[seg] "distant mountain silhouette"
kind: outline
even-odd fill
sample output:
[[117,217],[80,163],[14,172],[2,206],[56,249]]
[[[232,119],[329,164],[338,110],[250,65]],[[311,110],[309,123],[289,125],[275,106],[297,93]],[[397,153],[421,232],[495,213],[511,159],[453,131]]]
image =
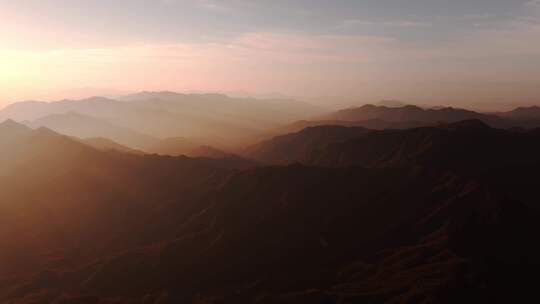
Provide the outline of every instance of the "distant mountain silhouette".
[[308,127],[325,126],[363,127],[364,128],[376,130],[393,129],[403,129],[426,126],[433,125],[433,123],[409,121],[397,122],[391,122],[379,119],[373,119],[369,120],[359,121],[335,120],[315,120],[311,121],[305,120],[298,121],[272,130],[268,132],[272,137],[275,136],[298,132]]
[[397,100],[381,100],[374,105],[379,106],[388,107],[392,108],[393,107],[399,108],[397,107],[403,107],[407,105],[407,104]]
[[89,116],[80,114],[76,112],[69,112],[61,114],[52,114],[27,123],[32,128],[46,127],[59,133],[71,136],[75,136],[81,138],[95,138],[97,137],[110,139],[123,145],[140,149],[157,143],[158,139],[137,132],[130,129],[112,124],[105,120],[96,118]]
[[0,119],[5,119],[9,118],[19,121],[31,121],[53,114],[61,114],[71,112],[75,112],[86,115],[96,117],[102,117],[116,111],[120,111],[123,107],[122,103],[111,99],[100,97],[93,97],[79,100],[64,100],[53,102],[46,102],[30,101],[20,102],[9,105],[0,111]]
[[478,119],[495,128],[516,129],[520,128],[531,129],[540,127],[540,117],[537,112],[538,107],[518,108],[513,111],[490,114],[480,113],[467,110],[448,107],[433,107],[429,108],[400,104],[392,102],[385,107],[385,100],[375,105],[366,105],[359,107],[345,109],[317,117],[313,117],[309,120],[302,120],[276,128],[267,131],[262,137],[269,139],[276,136],[297,132],[309,127],[330,125],[362,127],[375,130],[394,129],[404,129],[438,125],[444,123],[450,123],[473,119]]
[[471,119],[478,119],[494,127],[510,127],[514,125],[495,115],[484,114],[462,109],[451,108],[431,109],[425,109],[411,105],[400,107],[387,107],[370,105],[366,105],[361,107],[341,110],[324,116],[319,118],[319,120],[363,121],[377,119],[389,122],[406,122],[429,123],[433,124],[438,123],[448,123]]
[[[463,120],[478,119],[493,127],[502,128],[535,128],[540,127],[540,119],[534,119],[529,116],[511,115],[512,112],[492,114],[486,114],[460,109],[442,107],[426,109],[410,105],[398,106],[393,107],[366,105],[361,107],[342,110],[322,116],[316,117],[311,120],[302,120],[270,130],[264,136],[269,139],[276,136],[299,132],[305,128],[317,126],[331,125],[351,127],[353,126],[376,130],[395,129],[404,129],[438,125],[444,123],[458,122]],[[516,109],[520,113],[522,110]]]
[[146,105],[152,103],[151,107],[163,107],[172,112],[198,116],[206,116],[222,120],[235,119],[237,123],[243,124],[253,122],[256,118],[260,125],[272,124],[292,121],[299,117],[307,117],[322,113],[323,109],[305,102],[298,101],[290,99],[259,99],[246,97],[244,98],[233,98],[223,94],[183,94],[174,92],[165,91],[161,92],[143,92],[122,97],[119,99],[135,103],[142,103]]
[[498,113],[500,116],[507,117],[515,119],[536,119],[536,120],[540,119],[540,107],[536,106],[533,106],[529,107],[520,107],[508,112]]
[[[0,111],[0,120],[9,118],[19,121],[33,121],[54,114],[63,114],[74,112],[99,119],[113,125],[129,129],[141,134],[145,134],[157,138],[182,137],[197,137],[226,138],[220,143],[226,146],[236,145],[257,136],[266,129],[322,113],[319,108],[306,103],[289,100],[262,100],[243,98],[232,98],[219,94],[182,94],[171,92],[143,92],[114,100],[100,97],[94,97],[81,100],[64,100],[50,103],[42,102],[24,102],[12,104]],[[115,138],[110,138],[122,144],[128,144]],[[91,136],[104,137],[96,134]]]

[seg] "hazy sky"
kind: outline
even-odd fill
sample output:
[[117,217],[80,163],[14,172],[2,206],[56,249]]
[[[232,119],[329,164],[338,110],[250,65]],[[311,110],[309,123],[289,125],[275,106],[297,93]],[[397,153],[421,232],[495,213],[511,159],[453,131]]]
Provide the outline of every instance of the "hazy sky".
[[308,98],[323,97],[334,102],[352,101],[365,102],[381,99],[398,99],[428,103],[452,103],[481,102],[495,104],[540,102],[540,0],[313,0],[90,0],[0,0],[0,104],[22,99],[60,98],[78,94],[104,94],[136,90],[185,90],[275,92]]

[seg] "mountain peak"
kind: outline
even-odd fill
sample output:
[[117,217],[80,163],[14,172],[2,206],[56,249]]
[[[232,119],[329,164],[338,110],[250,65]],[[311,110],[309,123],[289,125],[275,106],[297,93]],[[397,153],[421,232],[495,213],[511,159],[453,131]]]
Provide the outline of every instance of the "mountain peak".
[[398,100],[382,100],[375,104],[378,106],[382,106],[390,108],[397,108],[401,107],[406,106],[406,104]]
[[30,128],[23,124],[17,122],[11,119],[8,119],[0,123],[0,129],[5,130],[30,130]]
[[43,126],[36,129],[35,130],[36,134],[43,134],[57,136],[64,136],[56,132],[49,128]]
[[80,100],[82,102],[115,102],[115,100],[112,100],[112,99],[100,96],[94,96]]
[[512,118],[523,119],[536,119],[540,118],[540,107],[535,105],[531,106],[524,106],[518,107],[511,111],[501,113],[501,115]]
[[411,110],[423,110],[423,109],[415,105],[405,105],[401,107],[402,109]]
[[519,107],[515,109],[517,110],[540,110],[540,107],[535,105],[534,106],[524,107]]

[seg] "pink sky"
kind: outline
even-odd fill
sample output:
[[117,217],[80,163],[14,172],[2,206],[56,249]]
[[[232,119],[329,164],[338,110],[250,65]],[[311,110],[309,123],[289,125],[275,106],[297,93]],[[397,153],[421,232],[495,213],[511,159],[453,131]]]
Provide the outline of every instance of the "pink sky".
[[[369,20],[365,18],[337,18],[335,26],[310,32],[307,27],[258,28],[237,30],[218,35],[219,28],[198,34],[197,39],[154,39],[161,31],[138,38],[136,30],[122,32],[111,22],[106,29],[97,30],[95,22],[87,26],[81,20],[80,28],[67,26],[67,20],[58,24],[53,17],[32,15],[31,7],[15,7],[0,0],[0,17],[3,21],[0,33],[0,106],[16,101],[30,99],[56,99],[146,90],[205,91],[242,91],[254,93],[276,92],[301,98],[339,104],[376,101],[382,99],[398,99],[422,103],[465,104],[469,103],[510,104],[531,104],[539,101],[540,67],[531,59],[540,57],[540,6],[537,1],[525,2],[513,16],[492,22],[491,26],[481,26],[490,15],[471,15],[471,29],[437,40],[438,22],[449,16],[424,16],[415,20]],[[254,9],[240,0],[233,2],[197,1],[198,9],[220,16],[237,14],[231,9]],[[149,20],[145,27],[165,31],[165,24],[152,25]],[[295,11],[297,18],[308,18],[311,11]],[[160,2],[166,6],[178,5],[177,1]],[[422,39],[421,33],[433,35],[430,39]],[[357,27],[373,28],[370,32]],[[383,34],[395,30],[395,35]]]

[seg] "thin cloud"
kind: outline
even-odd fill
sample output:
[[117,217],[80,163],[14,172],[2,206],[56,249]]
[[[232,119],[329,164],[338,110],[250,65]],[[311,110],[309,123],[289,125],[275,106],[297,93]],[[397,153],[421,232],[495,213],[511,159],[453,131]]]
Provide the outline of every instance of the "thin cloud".
[[348,19],[343,21],[340,27],[343,28],[352,28],[364,26],[392,27],[401,28],[414,28],[425,27],[430,26],[430,23],[423,22],[410,20],[388,21],[376,21],[357,19]]
[[229,10],[230,9],[222,4],[218,4],[217,2],[210,0],[198,0],[198,6],[204,9],[208,10],[221,12]]

